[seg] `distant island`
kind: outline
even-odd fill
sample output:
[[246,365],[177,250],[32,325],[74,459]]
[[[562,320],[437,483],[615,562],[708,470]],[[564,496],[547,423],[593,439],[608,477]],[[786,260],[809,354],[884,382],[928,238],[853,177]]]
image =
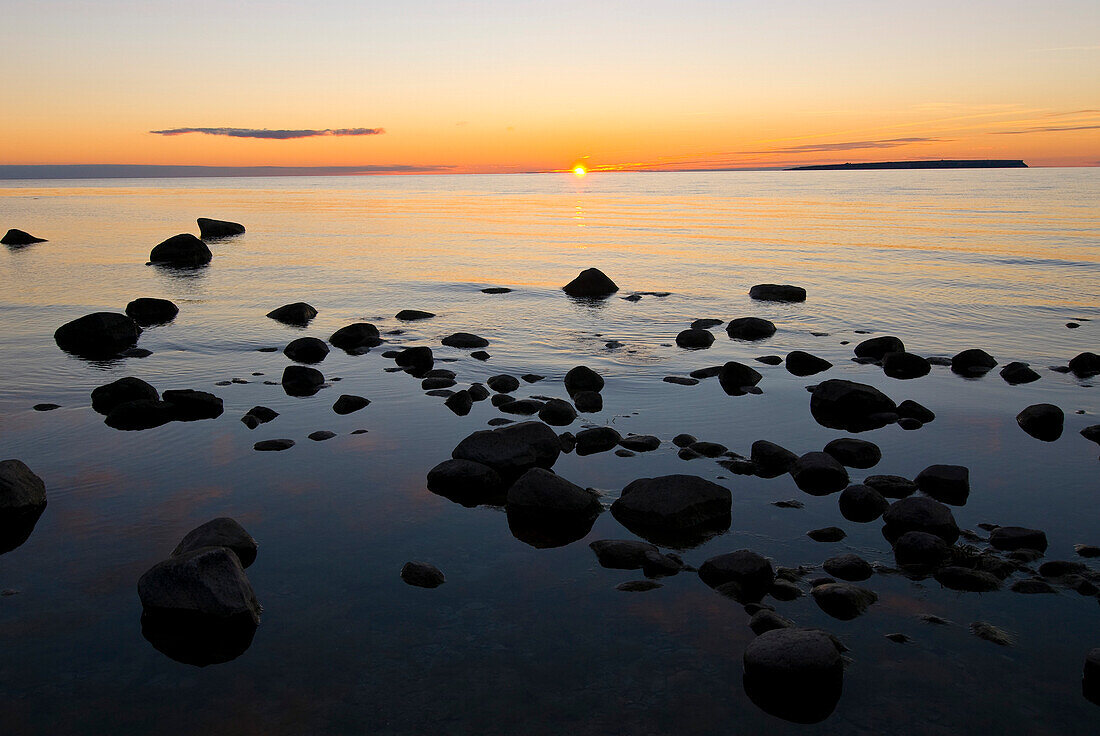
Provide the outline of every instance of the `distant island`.
[[1027,164],[1022,160],[923,160],[917,161],[879,162],[832,164],[793,167],[785,170],[792,171],[825,170],[872,170],[895,169],[958,169],[981,168],[1027,168]]

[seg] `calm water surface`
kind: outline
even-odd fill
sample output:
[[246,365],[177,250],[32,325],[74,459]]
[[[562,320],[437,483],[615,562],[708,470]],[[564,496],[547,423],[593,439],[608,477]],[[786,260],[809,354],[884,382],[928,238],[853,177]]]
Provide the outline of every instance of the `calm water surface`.
[[[584,541],[538,550],[513,537],[501,509],[462,507],[425,490],[424,476],[460,439],[500,414],[486,400],[458,418],[407,375],[384,372],[383,347],[357,358],[334,350],[320,367],[334,383],[311,399],[290,398],[274,385],[288,359],[256,350],[308,334],[324,338],[352,320],[374,321],[395,345],[430,344],[466,384],[499,373],[546,375],[516,393],[563,395],[566,370],[584,363],[606,376],[605,406],[567,429],[607,425],[665,439],[660,451],[634,457],[562,455],[555,472],[612,500],[634,478],[686,471],[718,481],[733,492],[733,528],[683,555],[692,564],[746,546],[785,566],[814,565],[845,551],[893,566],[879,523],[847,523],[835,498],[803,495],[791,480],[733,476],[711,460],[680,461],[669,439],[683,431],[747,454],[752,441],[769,438],[801,454],[842,435],[811,420],[805,386],[833,377],[865,382],[932,408],[939,417],[915,433],[889,427],[863,434],[884,452],[873,472],[912,476],[933,462],[969,465],[973,493],[954,513],[963,528],[986,522],[1041,527],[1051,539],[1047,559],[1075,559],[1074,543],[1100,544],[1097,447],[1077,434],[1100,413],[1094,382],[1048,370],[1085,350],[1100,351],[1100,177],[1097,170],[1032,170],[482,176],[0,182],[0,230],[18,226],[50,242],[0,252],[0,456],[20,458],[45,480],[50,503],[27,542],[0,557],[0,604],[0,732],[15,734],[145,733],[606,734],[830,733],[845,734],[1092,733],[1100,714],[1079,690],[1084,654],[1100,644],[1098,599],[1076,595],[971,594],[883,572],[864,583],[880,596],[866,614],[848,623],[826,617],[808,596],[775,606],[787,618],[836,633],[850,649],[843,696],[831,718],[815,726],[793,725],[756,709],[741,687],[741,655],[752,636],[744,611],[686,572],[641,595],[614,590],[640,573],[600,568],[587,542],[632,536],[605,512]],[[249,650],[229,663],[198,668],[168,659],[142,638],[136,581],[192,528],[216,516],[236,517],[261,544],[249,577],[265,609]],[[62,353],[51,338],[58,325],[91,311],[115,310],[141,295],[169,298],[181,307],[176,322],[141,335],[151,357],[93,364]],[[220,419],[125,433],[108,428],[88,404],[91,389],[130,374],[159,387],[211,390],[226,402]],[[969,381],[938,367],[919,381],[898,381],[850,361],[858,330],[900,336],[913,353],[949,356],[970,346],[1034,365],[1042,380],[1012,388],[995,373]],[[662,376],[794,349],[808,350],[835,363],[827,373],[803,379],[764,365],[760,396],[727,397],[713,378],[691,387],[663,383]],[[212,244],[214,262],[197,273],[166,272],[145,265],[150,247],[176,232],[194,232],[198,215],[244,222],[248,234]],[[672,339],[696,317],[766,316],[780,331],[756,345],[719,338],[707,351],[680,351]],[[1040,443],[1017,428],[1015,413],[1039,401],[1057,404],[1067,413],[1062,439]],[[558,289],[588,265],[603,268],[623,291],[598,304],[575,302]],[[804,305],[752,302],[747,289],[759,282],[798,283],[810,292]],[[408,587],[397,573],[412,558],[442,567],[449,582],[434,591]],[[304,331],[264,318],[274,306],[306,300],[321,313]],[[482,363],[437,341],[459,329],[487,337],[492,360]],[[966,631],[978,619],[1015,633],[1016,645],[1000,648]],[[250,432],[237,418],[258,403],[281,412],[277,420]],[[367,396],[372,405],[347,417],[330,410],[340,392]],[[813,543],[804,532],[832,524],[849,533],[839,544]],[[298,441],[287,453],[254,453],[253,443],[280,436]],[[392,316],[405,307],[436,312],[436,319],[401,326]],[[921,613],[941,614],[955,625],[935,628],[918,620]],[[618,298],[636,291],[672,292],[631,302]],[[319,428],[339,433],[326,443],[305,439]],[[800,511],[771,505],[789,497],[806,503]],[[904,646],[883,638],[894,631],[914,638]],[[486,286],[511,286],[512,294],[483,295]],[[30,410],[39,401],[63,406],[46,414]]]

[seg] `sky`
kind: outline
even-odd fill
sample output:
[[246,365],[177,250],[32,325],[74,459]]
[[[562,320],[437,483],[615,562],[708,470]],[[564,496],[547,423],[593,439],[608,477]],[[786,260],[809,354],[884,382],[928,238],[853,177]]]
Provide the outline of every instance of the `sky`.
[[906,2],[687,0],[484,0],[477,2],[338,0],[311,2],[171,0],[0,0],[0,165],[85,164],[330,167],[385,173],[556,171],[582,164],[592,170],[747,168],[869,161],[953,158],[1009,158],[1040,166],[1100,165],[1100,2],[1092,0]]

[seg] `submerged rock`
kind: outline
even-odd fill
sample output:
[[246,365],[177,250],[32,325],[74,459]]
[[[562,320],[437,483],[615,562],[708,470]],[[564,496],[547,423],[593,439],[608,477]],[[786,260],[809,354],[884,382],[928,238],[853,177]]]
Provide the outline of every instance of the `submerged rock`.
[[1010,646],[1015,643],[1015,639],[1013,635],[1007,631],[987,622],[979,621],[971,623],[969,627],[971,632],[977,637],[1001,646]]
[[901,567],[918,568],[929,570],[937,568],[946,560],[950,553],[950,546],[940,536],[922,531],[908,531],[901,535],[894,543],[894,554],[897,562]]
[[0,244],[12,246],[24,246],[44,242],[48,242],[44,239],[35,237],[24,231],[12,228],[8,230],[0,240]]
[[703,582],[712,588],[718,588],[732,583],[738,587],[740,600],[759,600],[768,592],[775,580],[775,573],[770,561],[766,557],[747,549],[743,549],[709,558],[699,568],[698,573]]
[[731,339],[749,340],[753,341],[763,339],[774,335],[776,331],[775,325],[770,321],[762,318],[752,317],[744,317],[732,320],[727,324],[726,331]]
[[438,568],[428,563],[415,561],[405,562],[401,570],[400,575],[403,581],[412,586],[428,588],[435,588],[445,583],[445,576]]
[[78,356],[91,359],[104,359],[118,356],[121,352],[135,345],[142,330],[133,319],[123,314],[108,312],[97,312],[80,317],[61,326],[54,333],[55,342],[63,350]]
[[115,429],[126,431],[134,431],[150,429],[164,425],[176,419],[176,407],[164,401],[156,400],[139,399],[118,404],[106,415],[105,424]]
[[807,532],[808,537],[817,542],[828,543],[838,542],[847,537],[846,532],[838,527],[832,526],[816,529]]
[[752,287],[749,292],[749,297],[756,300],[788,302],[805,302],[807,293],[804,288],[791,285],[765,284],[759,284]]
[[1062,435],[1064,423],[1064,413],[1060,408],[1052,404],[1042,403],[1029,406],[1023,410],[1016,416],[1016,420],[1019,425],[1028,435],[1045,442],[1052,442],[1058,439]]
[[138,298],[128,303],[124,312],[141,327],[165,324],[172,321],[177,315],[179,311],[178,307],[170,300],[157,298]]
[[618,285],[597,268],[588,268],[563,287],[563,291],[571,296],[578,297],[605,297],[618,291]]
[[185,233],[173,236],[155,246],[150,253],[149,259],[150,263],[179,267],[197,267],[209,263],[212,259],[212,253],[205,243],[193,235]]
[[811,724],[825,720],[834,710],[842,691],[844,667],[840,652],[830,636],[822,631],[789,627],[781,627],[762,633],[749,643],[744,652],[744,688],[751,701],[765,712],[791,722]]
[[206,547],[223,547],[232,551],[238,558],[243,568],[250,566],[257,557],[257,542],[237,521],[228,517],[219,517],[203,524],[186,534],[171,554],[173,558]]
[[245,227],[239,223],[200,217],[196,219],[200,232],[201,239],[209,239],[229,237],[245,233]]
[[1001,584],[999,579],[990,573],[975,569],[957,566],[948,566],[939,569],[934,574],[934,578],[944,586],[953,590],[968,592],[991,592],[999,589]]
[[263,452],[268,451],[283,451],[291,448],[296,444],[294,440],[285,438],[264,440],[254,444],[254,450]]
[[307,326],[312,319],[316,317],[318,313],[316,309],[307,303],[301,302],[296,302],[282,306],[271,311],[266,316],[276,321],[289,325],[302,327]]
[[908,497],[918,490],[917,484],[910,480],[900,476],[892,475],[872,475],[864,479],[863,484],[874,489],[885,497],[898,499]]
[[610,508],[614,517],[627,528],[651,542],[676,547],[694,546],[729,528],[732,497],[728,489],[697,476],[681,475],[670,475],[653,478],[640,478],[627,485]]

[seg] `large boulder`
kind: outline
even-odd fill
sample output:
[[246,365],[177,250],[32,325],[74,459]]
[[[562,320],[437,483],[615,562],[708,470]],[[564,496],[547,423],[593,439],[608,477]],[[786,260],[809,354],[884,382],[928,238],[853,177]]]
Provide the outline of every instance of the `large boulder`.
[[791,467],[789,471],[799,489],[809,494],[817,496],[826,495],[844,490],[850,480],[845,468],[833,456],[823,452],[810,452],[799,457]]
[[721,368],[718,375],[720,384],[725,393],[732,396],[744,395],[762,379],[762,375],[753,368],[738,362],[731,361],[724,364]]
[[501,505],[505,502],[506,487],[499,474],[490,467],[481,463],[463,459],[450,459],[439,464],[430,470],[427,476],[427,487],[430,491],[462,505],[470,507],[482,504]]
[[328,345],[323,341],[314,337],[301,337],[292,341],[284,348],[283,353],[290,359],[298,363],[315,364],[323,361],[329,353]]
[[236,624],[247,626],[258,624],[261,609],[238,556],[225,546],[199,548],[165,560],[150,568],[138,581],[138,592],[146,616],[165,623],[166,628],[199,624],[216,629],[222,626]]
[[678,346],[685,349],[702,349],[710,347],[713,343],[715,338],[709,330],[697,328],[691,328],[682,331],[676,336],[675,341]]
[[1031,437],[1047,442],[1052,442],[1058,439],[1062,435],[1064,423],[1064,412],[1054,404],[1042,403],[1029,406],[1023,410],[1016,416],[1016,420],[1020,427]]
[[877,389],[868,385],[840,379],[829,379],[818,384],[811,393],[810,408],[811,414],[818,423],[825,427],[856,432],[879,428],[896,421],[896,403]]
[[773,478],[788,472],[798,459],[798,455],[787,449],[775,443],[765,440],[758,440],[752,443],[750,457],[757,475],[764,478]]
[[510,393],[517,390],[520,386],[519,380],[513,376],[506,374],[500,374],[498,375],[490,376],[485,382],[489,388],[498,393]]
[[605,384],[604,378],[590,368],[582,365],[574,367],[568,371],[564,379],[564,384],[568,392],[572,395],[585,391],[600,392]]
[[62,350],[84,358],[97,359],[105,359],[115,357],[125,350],[135,345],[142,331],[135,321],[127,315],[109,312],[99,312],[86,315],[63,325],[54,332],[54,340]]
[[284,368],[281,383],[284,390],[289,396],[303,397],[315,395],[324,385],[324,375],[316,369],[299,365],[289,365]]
[[902,567],[923,572],[937,568],[949,557],[951,548],[947,542],[939,535],[915,530],[906,532],[896,539],[894,543],[894,553],[896,561]]
[[544,520],[555,517],[592,516],[599,514],[602,509],[598,495],[594,492],[580,487],[544,468],[535,467],[528,470],[511,485],[507,492],[506,502],[509,513],[526,513]]
[[731,339],[752,340],[760,340],[774,335],[776,331],[775,325],[770,321],[762,318],[752,317],[745,317],[732,320],[727,324],[726,331]]
[[751,287],[749,294],[750,298],[757,300],[787,302],[804,302],[806,298],[806,290],[801,287],[790,285],[766,284],[759,284]]
[[348,325],[339,329],[330,336],[329,341],[334,347],[347,351],[365,347],[374,347],[382,343],[377,327],[371,323],[360,322]]
[[1040,379],[1042,377],[1026,363],[1017,361],[1013,361],[1003,367],[999,373],[1002,378],[1010,385],[1016,385],[1030,383]]
[[539,418],[547,424],[555,426],[567,426],[577,419],[577,413],[573,406],[568,402],[561,399],[554,398],[546,401],[539,411]]
[[415,346],[406,348],[400,351],[394,359],[397,366],[404,368],[415,375],[419,374],[423,374],[432,369],[434,362],[434,356],[430,347],[424,346]]
[[223,412],[223,403],[220,398],[210,393],[191,389],[184,389],[180,390],[165,390],[162,395],[162,400],[172,406],[174,419],[181,421],[192,421],[218,418]]
[[533,467],[548,469],[554,465],[561,451],[561,445],[557,436],[548,425],[535,421],[528,421],[475,432],[465,438],[454,448],[451,456],[455,459],[470,460],[492,468],[507,482],[511,482]]
[[318,314],[317,310],[309,304],[302,302],[298,302],[281,306],[267,313],[267,317],[287,325],[302,327],[307,326]]
[[98,387],[91,392],[91,401],[93,410],[102,415],[107,415],[117,406],[126,402],[139,400],[158,401],[160,396],[157,390],[150,384],[135,377],[125,377]]
[[853,484],[844,489],[839,496],[838,503],[842,515],[846,519],[859,523],[867,523],[880,517],[889,506],[889,502],[875,489],[863,484]]
[[1045,552],[1049,543],[1044,531],[1015,526],[996,527],[991,531],[989,540],[992,547],[999,550],[1010,551],[1020,549],[1027,549]]
[[621,435],[614,428],[605,426],[586,429],[576,433],[576,444],[575,449],[578,456],[584,456],[612,450],[621,442]]
[[203,524],[186,534],[171,554],[173,558],[206,547],[224,547],[234,552],[245,569],[255,561],[257,553],[257,542],[237,521],[228,517],[219,517]]
[[892,352],[886,354],[882,361],[883,372],[889,377],[902,380],[919,378],[929,374],[931,367],[929,361],[923,357],[909,352]]
[[172,321],[177,315],[179,311],[178,307],[172,302],[166,299],[142,297],[128,303],[124,312],[141,327],[165,324]]
[[770,561],[765,557],[746,548],[707,559],[699,568],[698,573],[703,582],[712,588],[717,588],[731,584],[736,586],[739,600],[758,600],[766,594],[775,580],[775,573]]
[[853,468],[862,469],[871,468],[879,462],[882,456],[880,448],[872,442],[853,438],[838,438],[827,443],[822,451],[832,456],[843,465]]
[[173,421],[177,418],[175,406],[165,401],[145,399],[139,399],[121,403],[112,408],[107,414],[104,421],[106,425],[118,430],[129,431],[143,430],[158,427]]
[[951,358],[951,368],[953,372],[966,377],[976,377],[984,375],[997,365],[997,361],[988,353],[980,349],[970,349],[960,352]]
[[862,614],[879,597],[872,591],[846,582],[817,585],[812,589],[811,594],[822,611],[835,618],[842,620],[851,620]]
[[605,297],[618,291],[618,286],[600,270],[595,268],[590,268],[583,271],[561,289],[566,293],[575,297]]
[[927,467],[916,476],[915,481],[919,489],[924,493],[939,502],[954,505],[964,505],[970,493],[969,469],[964,466],[941,464],[935,464]]
[[150,253],[149,259],[150,263],[179,267],[195,267],[207,264],[212,260],[212,253],[207,245],[201,240],[193,235],[185,233],[176,235],[163,241],[154,247]]
[[695,546],[717,533],[727,530],[731,521],[732,496],[729,490],[703,478],[687,475],[669,475],[652,478],[642,478],[631,482],[622,491],[619,499],[612,504],[611,510],[614,517],[628,529],[651,542],[681,548]]
[[35,237],[24,231],[12,228],[8,230],[0,240],[0,244],[14,246],[24,246],[48,241]]
[[912,496],[895,501],[883,514],[885,524],[883,532],[888,539],[895,540],[905,533],[911,531],[920,531],[937,535],[949,544],[953,544],[959,538],[959,528],[949,508],[945,505],[931,498],[922,496]]
[[1069,369],[1079,378],[1088,378],[1100,373],[1100,355],[1090,352],[1082,352],[1069,361]]
[[898,338],[894,336],[880,336],[865,340],[856,345],[854,349],[854,354],[860,358],[866,358],[874,360],[882,360],[888,353],[901,352],[905,352],[905,347],[902,341]]
[[783,627],[764,632],[750,642],[744,651],[744,689],[752,702],[769,714],[796,723],[817,723],[824,720],[833,712],[842,692],[844,665],[840,652],[831,637],[823,631],[789,627]]
[[245,229],[243,225],[233,222],[200,217],[196,219],[200,232],[201,239],[213,239],[229,237],[245,233]]

